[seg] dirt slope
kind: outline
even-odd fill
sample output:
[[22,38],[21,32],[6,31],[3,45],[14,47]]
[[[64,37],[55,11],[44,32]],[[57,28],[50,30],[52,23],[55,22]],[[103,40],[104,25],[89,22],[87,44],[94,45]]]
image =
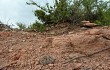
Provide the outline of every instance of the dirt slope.
[[110,70],[110,32],[110,28],[106,29],[100,28],[95,28],[93,29],[83,30],[79,29],[79,31],[75,32],[74,31],[74,30],[65,34],[59,35],[53,36],[55,35],[46,35],[38,33],[32,32],[14,31],[1,31],[0,34],[0,70]]

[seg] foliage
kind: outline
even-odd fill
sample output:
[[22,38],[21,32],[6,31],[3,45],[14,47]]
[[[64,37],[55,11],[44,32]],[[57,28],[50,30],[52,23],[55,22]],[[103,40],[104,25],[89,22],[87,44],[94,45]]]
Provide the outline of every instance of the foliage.
[[37,16],[39,20],[43,22],[43,23],[47,25],[47,24],[51,24],[55,23],[64,22],[69,20],[70,13],[69,9],[70,11],[69,6],[69,2],[66,1],[68,0],[59,0],[61,1],[55,0],[55,2],[54,6],[50,6],[47,2],[46,5],[46,7],[42,7],[33,1],[30,2],[32,3],[26,3],[30,5],[31,4],[32,5],[36,5],[39,9],[40,7],[40,10],[36,9],[38,10],[35,10],[34,14],[36,15],[34,16]]
[[49,3],[48,4],[47,2],[45,7],[38,5],[39,4],[31,0],[29,1],[31,2],[26,4],[30,5],[34,5],[38,7],[40,9],[36,9],[34,13],[37,18],[43,23],[45,24],[43,25],[57,24],[55,23],[69,22],[74,23],[76,26],[76,23],[78,23],[83,20],[87,20],[93,22],[95,22],[101,25],[110,25],[110,1],[96,0],[54,0],[55,2],[53,6],[50,6]]
[[18,25],[16,26],[20,27],[18,28],[22,30],[26,29],[26,25],[20,22],[16,24]]
[[106,2],[108,1],[103,2],[102,0],[99,4],[100,7],[98,7],[98,10],[100,14],[99,18],[96,20],[96,23],[102,25],[110,25],[110,1]]
[[41,32],[43,32],[45,29],[46,28],[45,25],[37,21],[36,22],[29,26],[28,29],[35,30],[36,31],[37,30]]

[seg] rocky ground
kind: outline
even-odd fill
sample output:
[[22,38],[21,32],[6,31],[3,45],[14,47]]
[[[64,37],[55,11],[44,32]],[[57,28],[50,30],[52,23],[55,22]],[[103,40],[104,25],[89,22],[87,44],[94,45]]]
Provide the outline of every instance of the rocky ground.
[[53,31],[49,33],[45,34],[47,33],[29,32],[12,30],[10,31],[0,31],[0,70],[110,70],[110,27],[96,27],[94,28],[89,28],[91,29],[83,28],[79,28],[65,33],[57,34]]

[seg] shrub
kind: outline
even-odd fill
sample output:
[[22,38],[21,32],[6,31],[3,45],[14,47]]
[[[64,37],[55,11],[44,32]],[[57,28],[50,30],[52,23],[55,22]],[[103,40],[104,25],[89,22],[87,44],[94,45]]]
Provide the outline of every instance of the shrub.
[[35,10],[34,14],[36,15],[34,16],[37,16],[39,20],[43,22],[44,24],[48,25],[49,24],[53,24],[61,22],[59,23],[64,22],[65,22],[69,20],[70,15],[69,6],[69,2],[66,0],[58,0],[60,1],[56,0],[55,1],[54,6],[51,6],[47,3],[46,2],[46,7],[42,7],[33,1],[30,2],[32,3],[26,3],[30,5],[31,4],[32,5],[36,5],[39,9],[40,7],[40,10],[36,9],[38,10]]
[[36,30],[41,32],[45,31],[46,28],[45,25],[37,21],[36,22],[29,26],[28,29],[30,29],[36,31]]
[[103,15],[103,19],[99,21],[103,22],[100,24],[102,25],[110,25],[110,9],[108,9]]
[[16,26],[20,27],[18,28],[22,30],[26,29],[26,25],[20,22],[16,24],[18,25]]
[[106,2],[101,1],[99,4],[100,7],[98,7],[98,12],[99,10],[100,15],[98,20],[96,20],[96,23],[102,25],[110,25],[110,2],[108,1],[104,1]]
[[110,6],[110,2],[109,1],[97,0],[55,0],[54,6],[50,6],[49,3],[46,3],[46,7],[41,6],[39,5],[35,2],[31,0],[31,2],[30,3],[26,3],[30,5],[35,5],[39,8],[41,9],[36,9],[34,13],[35,15],[40,21],[46,25],[55,24],[61,23],[64,22],[70,22],[75,24],[75,26],[77,22],[79,25],[80,21],[85,20],[87,20],[93,22],[98,22],[99,24],[99,21],[101,25],[109,25],[110,23],[109,17],[110,13],[109,11],[110,7],[108,6]]

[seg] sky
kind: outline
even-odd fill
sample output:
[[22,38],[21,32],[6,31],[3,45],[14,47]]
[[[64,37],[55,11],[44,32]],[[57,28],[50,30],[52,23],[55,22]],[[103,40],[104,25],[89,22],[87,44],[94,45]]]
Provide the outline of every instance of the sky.
[[[30,5],[28,5],[25,3],[30,1],[28,0],[0,0],[0,21],[1,21],[5,24],[12,25],[12,23],[14,27],[16,27],[16,23],[19,22],[21,22],[27,25],[29,25],[33,23],[36,19],[36,17],[35,17],[33,12],[36,8],[37,7]],[[41,5],[45,5],[46,2],[48,2],[52,4],[54,2],[51,0],[33,0],[38,2],[37,3]]]
[[[16,23],[19,22],[21,22],[27,25],[29,25],[33,23],[36,19],[36,16],[35,18],[33,11],[37,8],[34,6],[28,5],[25,3],[30,1],[28,0],[0,0],[0,21],[1,21],[5,24],[12,25],[13,23],[14,27],[16,27]],[[45,5],[46,2],[50,3],[51,5],[55,2],[52,2],[55,0],[32,0],[35,1],[40,5]]]

